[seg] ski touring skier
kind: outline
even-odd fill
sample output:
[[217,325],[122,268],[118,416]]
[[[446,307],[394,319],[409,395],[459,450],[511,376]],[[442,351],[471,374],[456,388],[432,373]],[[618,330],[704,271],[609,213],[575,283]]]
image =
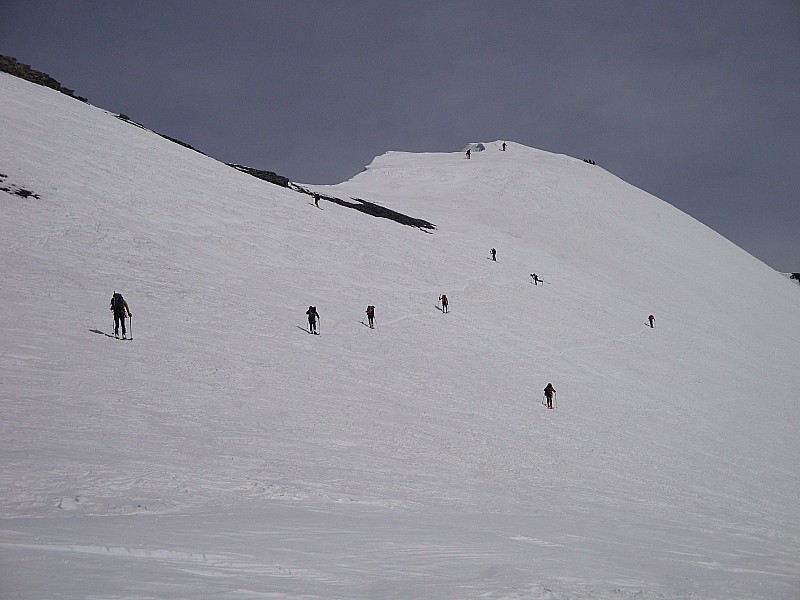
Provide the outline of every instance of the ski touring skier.
[[471,158],[471,149],[467,149],[466,154],[466,158],[469,159]]
[[539,279],[537,275],[538,274],[532,273],[530,275],[532,279],[534,284],[536,285],[540,282],[544,283],[543,280]]
[[649,324],[651,328],[655,328],[654,327],[655,318],[654,315],[650,314],[648,317]]
[[492,248],[490,252],[491,252],[491,256],[493,261],[496,261],[496,249],[494,248]]
[[126,312],[128,317],[132,317],[127,301],[123,298],[122,294],[114,291],[110,302],[109,310],[113,311],[114,321],[114,337],[118,339],[119,337],[119,325],[122,324],[122,339],[127,339],[125,322]]
[[556,394],[556,390],[552,385],[552,383],[548,383],[544,390],[544,394],[546,401],[546,405],[549,410],[554,408],[553,404],[553,400]]
[[365,312],[366,312],[370,328],[374,328],[374,316],[375,306],[373,305],[369,305],[366,310]]
[[316,307],[310,305],[306,313],[308,317],[309,327],[309,333],[318,335],[317,326],[317,320],[321,318],[317,311]]
[[506,142],[503,142],[502,145],[502,151],[506,151],[506,146],[507,148]]
[[439,298],[440,301],[442,306],[442,311],[443,313],[447,313],[449,304],[446,294],[442,294]]
[[314,205],[319,208],[319,203],[320,197],[319,193],[314,193]]

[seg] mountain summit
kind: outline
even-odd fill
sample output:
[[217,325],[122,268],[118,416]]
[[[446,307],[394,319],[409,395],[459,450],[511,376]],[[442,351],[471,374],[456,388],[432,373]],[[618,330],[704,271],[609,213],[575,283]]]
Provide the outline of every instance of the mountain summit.
[[[337,185],[271,185],[64,95],[0,73],[0,158],[2,225],[0,457],[0,589],[6,598],[388,598],[663,599],[796,598],[800,557],[797,374],[800,370],[800,308],[797,286],[692,218],[591,163],[509,142],[484,141],[481,153],[385,153],[352,179]],[[123,293],[132,313],[133,341],[113,340],[109,300],[114,290]],[[345,203],[367,202],[436,225],[426,230],[351,209]],[[317,307],[319,335],[308,335],[307,307]],[[548,382],[557,390],[554,411],[541,403]],[[375,329],[367,327],[366,306],[375,306]]]

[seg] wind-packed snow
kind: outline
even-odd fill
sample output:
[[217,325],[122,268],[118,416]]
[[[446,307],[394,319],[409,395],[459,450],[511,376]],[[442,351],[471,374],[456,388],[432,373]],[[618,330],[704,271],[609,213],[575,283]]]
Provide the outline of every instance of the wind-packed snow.
[[[419,154],[388,152],[351,180],[336,186],[304,186],[326,195],[367,200],[437,225],[432,234],[339,206],[259,180],[58,93],[0,73],[0,187],[21,186],[40,198],[1,193],[0,265],[0,597],[7,599],[78,598],[241,599],[245,598],[550,599],[796,599],[800,597],[800,515],[798,374],[800,370],[800,291],[795,284],[687,215],[589,163],[511,143],[484,141],[485,151]],[[114,290],[124,293],[133,314],[133,342],[114,340],[108,303]],[[305,311],[312,304],[321,314],[320,336],[308,335]],[[548,381],[558,390],[556,411],[540,404]],[[365,326],[369,304],[376,305],[376,329]],[[448,315],[437,306],[443,292],[451,301]],[[534,271],[547,283],[532,285]]]

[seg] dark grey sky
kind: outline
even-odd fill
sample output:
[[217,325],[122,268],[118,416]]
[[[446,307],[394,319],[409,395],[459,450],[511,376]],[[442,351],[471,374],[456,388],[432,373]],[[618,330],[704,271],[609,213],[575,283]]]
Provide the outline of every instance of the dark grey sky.
[[224,1],[100,2],[0,0],[0,51],[47,73],[100,107],[125,114],[151,128],[180,139],[218,159],[275,171],[303,183],[338,183],[356,174],[375,156],[388,150],[456,151],[469,142],[507,139],[545,150],[594,159],[606,169],[682,209],[779,271],[800,270],[800,1],[508,1],[319,1],[241,2]]

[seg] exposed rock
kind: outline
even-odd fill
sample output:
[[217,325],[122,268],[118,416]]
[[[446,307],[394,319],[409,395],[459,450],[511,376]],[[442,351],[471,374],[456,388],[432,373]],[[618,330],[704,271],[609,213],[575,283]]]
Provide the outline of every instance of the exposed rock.
[[[14,57],[0,55],[0,70],[33,83],[54,89],[60,92],[84,102],[89,102],[86,98],[74,95],[74,90],[64,87],[56,80],[45,73],[33,69],[28,65],[20,62]],[[290,187],[289,179],[270,171],[266,171],[235,164],[229,164],[229,166],[263,180],[286,188]],[[38,198],[39,196],[22,188],[17,188],[12,186],[12,188],[5,187],[0,189],[26,198],[30,196]],[[205,153],[182,141],[162,133],[152,132],[168,140],[204,155]],[[117,118],[137,127],[150,131],[147,127],[133,120],[125,114],[118,114]]]
[[[186,143],[165,134],[153,131],[156,134],[172,142],[199,153],[205,156],[207,155],[203,152]],[[143,125],[133,120],[125,114],[119,113],[117,118],[130,124],[148,131],[152,131]]]
[[2,191],[25,198],[34,197],[32,198],[40,199],[39,195],[27,189],[14,184],[7,184],[6,181],[7,175],[3,174],[0,174],[0,185],[0,191]]
[[117,118],[130,124],[140,128],[143,129],[147,130],[147,128],[143,125],[131,119],[131,118],[124,114],[121,113],[117,115]]
[[290,187],[290,183],[288,178],[279,175],[274,172],[261,170],[241,165],[230,163],[226,163],[227,165],[245,173],[263,180],[286,188]]
[[[433,233],[430,230],[436,229],[436,225],[425,220],[408,216],[393,210],[359,198],[351,197],[352,202],[328,195],[318,194],[320,199],[324,200],[377,217],[389,219],[401,224],[418,228],[427,233]],[[315,192],[309,190],[295,184],[290,184],[290,188],[301,193],[314,196]]]
[[205,153],[182,141],[172,137],[165,134],[156,132],[160,136],[172,142],[199,153],[205,155]]
[[16,58],[8,56],[0,55],[0,71],[2,71],[36,84],[51,88],[83,102],[89,102],[86,98],[74,95],[74,90],[64,87],[56,80],[45,73],[32,69],[29,65],[18,62]]

